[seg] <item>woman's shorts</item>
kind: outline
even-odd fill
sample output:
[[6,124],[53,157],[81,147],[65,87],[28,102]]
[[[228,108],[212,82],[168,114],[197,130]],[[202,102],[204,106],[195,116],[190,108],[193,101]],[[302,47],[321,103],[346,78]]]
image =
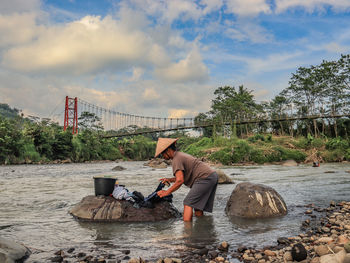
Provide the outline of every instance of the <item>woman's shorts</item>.
[[185,198],[183,204],[198,210],[209,212],[212,212],[213,208],[214,201],[218,180],[218,176],[216,172],[215,172],[205,178],[196,180],[193,184],[189,192]]

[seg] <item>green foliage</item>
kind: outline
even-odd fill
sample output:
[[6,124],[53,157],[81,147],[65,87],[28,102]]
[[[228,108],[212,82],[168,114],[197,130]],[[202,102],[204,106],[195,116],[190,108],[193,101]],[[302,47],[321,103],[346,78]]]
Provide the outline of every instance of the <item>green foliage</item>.
[[248,138],[249,143],[250,142],[255,142],[259,140],[264,141],[265,141],[265,139],[264,135],[260,134],[256,134],[253,136]]
[[123,155],[124,156],[129,159],[136,160],[143,160],[148,159],[153,157],[155,152],[156,142],[151,140],[152,139],[148,138],[142,136],[138,136],[131,139],[127,139],[125,138],[117,142],[118,147]]
[[28,143],[23,145],[22,150],[21,157],[27,162],[39,162],[41,159],[40,154],[37,152],[33,143]]
[[343,150],[349,148],[349,143],[348,141],[343,139],[339,137],[335,138],[333,138],[329,140],[326,144],[326,149],[331,150],[341,149]]
[[232,162],[235,163],[242,162],[246,162],[250,161],[250,154],[252,150],[252,147],[244,140],[237,140],[234,147],[233,146],[232,158]]
[[223,148],[225,149],[222,149],[213,153],[209,156],[209,159],[213,161],[218,161],[225,165],[230,165],[232,162],[232,149],[228,148]]
[[196,142],[186,147],[183,151],[191,155],[199,157],[204,156],[205,152],[204,154],[203,150],[214,147],[214,139],[205,137],[204,137],[203,138]]
[[19,111],[18,109],[14,108],[13,109],[7,104],[0,103],[0,116],[7,118],[13,118],[18,117]]
[[329,162],[340,162],[344,160],[348,155],[348,151],[344,151],[344,150],[339,148],[339,149],[328,150],[322,153],[321,155],[324,161]]
[[305,153],[298,150],[292,149],[288,149],[284,147],[280,146],[277,146],[273,149],[277,152],[279,152],[280,158],[280,160],[294,160],[297,162],[301,162],[305,160],[307,156]]
[[311,146],[315,148],[323,148],[321,147],[325,146],[325,142],[324,139],[320,138],[314,138],[312,142],[311,141]]

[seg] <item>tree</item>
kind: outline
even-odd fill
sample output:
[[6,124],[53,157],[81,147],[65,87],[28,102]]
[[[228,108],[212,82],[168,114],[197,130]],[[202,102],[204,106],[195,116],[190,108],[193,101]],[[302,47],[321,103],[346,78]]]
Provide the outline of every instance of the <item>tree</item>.
[[78,119],[78,127],[83,130],[86,129],[88,129],[96,131],[101,131],[103,130],[103,126],[101,120],[102,119],[95,114],[96,113],[92,113],[85,111],[84,112],[83,111]]
[[[242,84],[236,92],[235,87],[226,86],[224,87],[220,87],[214,91],[215,98],[212,102],[211,110],[210,112],[213,116],[213,120],[216,122],[229,122],[233,123],[235,119],[236,120],[242,120],[251,118],[256,117],[258,113],[262,111],[262,107],[259,106],[254,100],[254,96],[251,91],[245,89]],[[248,133],[248,127],[249,126],[245,125],[246,129],[246,133]]]

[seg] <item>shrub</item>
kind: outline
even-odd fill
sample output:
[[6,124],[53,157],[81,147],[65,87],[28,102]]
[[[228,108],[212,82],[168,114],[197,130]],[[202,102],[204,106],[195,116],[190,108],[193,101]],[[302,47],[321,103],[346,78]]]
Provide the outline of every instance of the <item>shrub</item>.
[[305,160],[307,156],[306,154],[298,150],[290,149],[285,148],[281,146],[277,146],[273,149],[281,153],[280,158],[282,160],[294,160],[297,162],[301,162]]
[[304,137],[301,137],[299,138],[292,143],[298,148],[307,149],[309,148],[309,143],[308,139]]
[[265,137],[261,134],[256,134],[253,136],[248,138],[248,141],[253,142],[255,142],[261,140],[261,141],[265,141]]
[[21,155],[24,160],[29,161],[29,160],[35,162],[39,162],[41,158],[39,153],[35,150],[35,147],[33,143],[27,143],[23,145],[22,151],[23,151]]
[[210,155],[209,159],[213,161],[218,161],[225,165],[228,165],[232,163],[232,159],[231,150],[230,148],[225,148],[220,150],[216,152],[215,152]]
[[346,155],[346,152],[342,149],[336,149],[334,150],[326,151],[322,153],[322,157],[324,161],[329,162],[339,162],[343,161]]
[[250,160],[256,163],[261,164],[262,164],[268,161],[268,160],[263,151],[264,150],[258,149],[252,149],[250,155]]
[[207,149],[213,147],[213,139],[205,137],[198,141],[186,147],[183,151],[189,154],[197,157],[201,157],[205,155],[204,151],[202,150]]
[[245,162],[249,161],[249,156],[252,148],[246,141],[242,140],[237,140],[236,144],[234,147],[232,155],[232,161],[235,162]]
[[349,148],[349,143],[348,141],[343,139],[339,137],[338,138],[334,138],[329,140],[326,144],[326,149],[330,150],[341,149],[345,149]]
[[320,138],[316,138],[312,140],[311,145],[312,147],[319,148],[323,147],[325,144],[324,140]]

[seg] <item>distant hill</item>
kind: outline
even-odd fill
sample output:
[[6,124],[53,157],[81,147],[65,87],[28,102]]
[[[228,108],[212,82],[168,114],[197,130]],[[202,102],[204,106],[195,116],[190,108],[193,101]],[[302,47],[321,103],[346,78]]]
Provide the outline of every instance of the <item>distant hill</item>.
[[0,103],[0,115],[7,118],[16,118],[14,117],[19,116],[19,110],[15,108],[12,109],[8,104]]

